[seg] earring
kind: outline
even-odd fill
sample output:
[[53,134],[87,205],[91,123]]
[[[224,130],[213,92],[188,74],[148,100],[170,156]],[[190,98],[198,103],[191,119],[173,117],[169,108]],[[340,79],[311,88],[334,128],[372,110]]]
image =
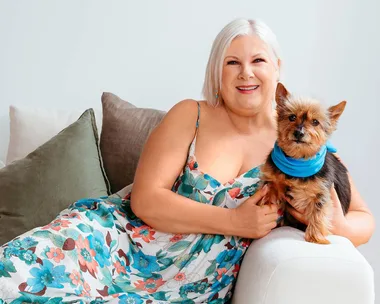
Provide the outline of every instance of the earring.
[[215,94],[215,98],[218,99],[219,97],[218,90]]

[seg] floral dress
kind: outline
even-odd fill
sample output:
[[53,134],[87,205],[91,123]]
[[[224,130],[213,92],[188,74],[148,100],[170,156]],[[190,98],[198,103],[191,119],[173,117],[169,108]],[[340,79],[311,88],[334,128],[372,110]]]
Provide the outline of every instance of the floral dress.
[[[55,220],[46,226],[34,229],[0,247],[0,303],[137,303],[224,303],[231,299],[233,286],[237,276],[242,258],[250,243],[248,239],[231,236],[196,234],[173,234],[157,231],[135,216],[130,207],[130,192],[124,199],[114,196],[91,199],[81,199],[60,213]],[[259,167],[254,168],[225,184],[219,182],[211,176],[199,170],[195,155],[196,133],[190,147],[187,161],[182,172],[173,185],[172,191],[200,203],[213,205],[223,208],[235,208],[255,192],[259,181]],[[198,130],[200,108],[198,103],[198,118],[196,128]]]

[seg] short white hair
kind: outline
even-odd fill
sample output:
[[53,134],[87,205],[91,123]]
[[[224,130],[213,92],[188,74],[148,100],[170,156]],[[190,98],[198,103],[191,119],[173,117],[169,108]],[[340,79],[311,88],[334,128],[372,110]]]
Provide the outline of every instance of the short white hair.
[[276,36],[268,26],[263,22],[259,20],[241,19],[236,19],[225,26],[219,33],[215,39],[211,50],[207,66],[203,88],[203,95],[208,104],[212,106],[218,106],[221,98],[220,92],[222,81],[222,72],[225,53],[233,40],[239,36],[250,35],[256,35],[269,46],[271,59],[276,66],[279,58],[280,60],[280,51]]

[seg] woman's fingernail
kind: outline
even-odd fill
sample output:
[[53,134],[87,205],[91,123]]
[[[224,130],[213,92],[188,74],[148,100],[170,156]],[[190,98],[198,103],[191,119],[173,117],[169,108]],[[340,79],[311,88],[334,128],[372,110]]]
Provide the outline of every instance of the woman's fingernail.
[[265,184],[262,189],[263,189],[263,191],[265,194],[268,190],[268,184]]

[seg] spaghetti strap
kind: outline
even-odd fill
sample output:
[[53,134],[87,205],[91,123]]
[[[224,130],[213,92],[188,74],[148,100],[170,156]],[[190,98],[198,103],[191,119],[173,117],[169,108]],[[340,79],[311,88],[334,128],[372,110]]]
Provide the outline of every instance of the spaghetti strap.
[[198,108],[198,115],[196,124],[196,128],[197,130],[199,126],[200,112],[200,104],[197,100]]
[[188,161],[191,158],[195,158],[195,148],[197,136],[199,128],[200,112],[200,104],[197,100],[198,108],[198,115],[196,123],[196,127],[194,136],[189,148],[188,155]]

